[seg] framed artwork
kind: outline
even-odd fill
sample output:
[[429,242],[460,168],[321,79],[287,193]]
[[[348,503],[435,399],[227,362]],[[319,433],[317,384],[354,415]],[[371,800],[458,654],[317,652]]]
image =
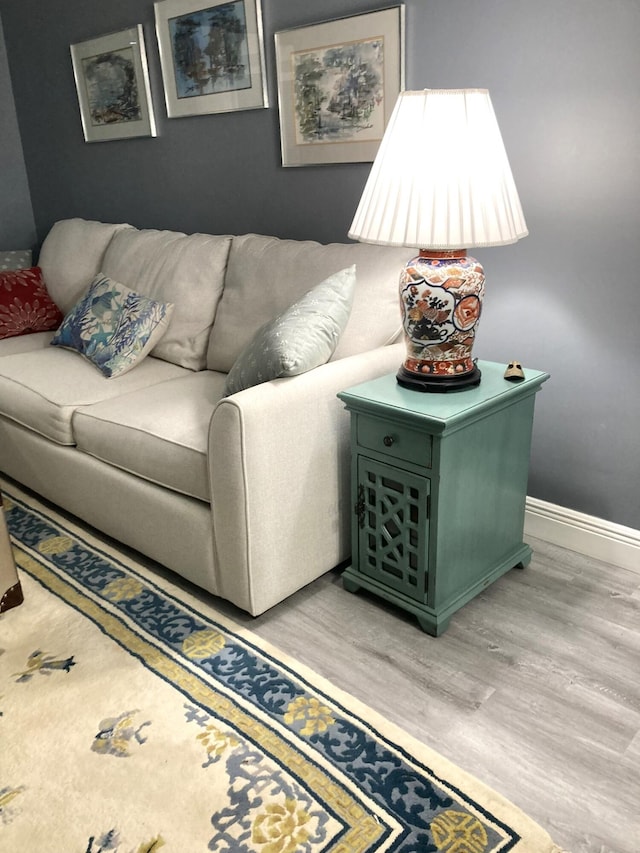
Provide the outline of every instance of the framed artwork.
[[71,45],[71,55],[85,141],[96,142],[145,136],[157,136],[150,89],[143,30],[141,24],[128,29]]
[[404,87],[404,4],[399,6],[279,32],[275,34],[282,158],[283,166],[373,161],[398,96]]
[[163,0],[155,3],[155,15],[167,111],[169,118],[268,107],[260,0]]

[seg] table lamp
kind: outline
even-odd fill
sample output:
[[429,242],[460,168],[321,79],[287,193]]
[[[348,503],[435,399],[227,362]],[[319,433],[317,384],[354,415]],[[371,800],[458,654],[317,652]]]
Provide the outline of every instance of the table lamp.
[[383,245],[415,247],[421,251],[406,264],[400,275],[400,304],[407,356],[396,377],[400,385],[421,391],[442,392],[462,390],[478,385],[482,376],[471,354],[482,306],[485,278],[481,263],[467,255],[467,248],[496,246],[515,242],[528,234],[514,181],[489,94],[486,89],[430,90],[401,92],[378,150],[348,236],[358,241]]

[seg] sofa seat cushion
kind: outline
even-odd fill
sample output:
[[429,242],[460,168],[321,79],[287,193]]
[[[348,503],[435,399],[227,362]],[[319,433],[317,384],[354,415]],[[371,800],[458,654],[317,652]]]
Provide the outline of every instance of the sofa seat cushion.
[[136,392],[77,409],[73,416],[73,431],[79,449],[121,469],[180,493],[208,502],[210,495],[207,455],[209,423],[215,406],[223,394],[225,375],[204,370]]
[[9,338],[0,340],[0,358],[17,353],[28,352],[48,347],[55,333],[54,331],[48,331],[44,332],[37,332],[26,335],[16,336]]
[[123,229],[114,236],[105,253],[102,272],[132,289],[163,303],[173,303],[174,307],[168,330],[152,351],[153,355],[192,370],[203,370],[206,365],[206,354],[210,332],[223,289],[231,237],[200,234],[186,235],[180,232],[149,230]]
[[279,316],[311,289],[331,275],[355,264],[356,268],[356,288],[350,317],[331,360],[335,360],[360,353],[395,341],[401,334],[398,289],[400,271],[411,256],[412,249],[356,244],[322,244],[312,241],[283,240],[273,237],[250,234],[233,238],[225,281],[225,286],[211,334],[207,358],[208,369],[229,372],[237,358],[263,324]]
[[148,358],[127,374],[114,379],[107,379],[91,364],[76,353],[59,348],[47,347],[42,349],[0,357],[0,414],[60,444],[71,445],[76,443],[72,431],[72,416],[75,409],[168,380],[188,372],[183,369],[158,359]]

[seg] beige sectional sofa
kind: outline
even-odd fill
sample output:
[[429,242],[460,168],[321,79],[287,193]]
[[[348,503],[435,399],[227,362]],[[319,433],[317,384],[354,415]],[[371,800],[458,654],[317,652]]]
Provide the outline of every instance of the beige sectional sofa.
[[[149,356],[124,375],[108,379],[79,353],[50,345],[52,331],[0,339],[0,471],[114,538],[139,551],[202,588],[257,616],[345,559],[350,555],[349,422],[336,393],[348,386],[396,370],[403,357],[396,281],[407,250],[352,244],[323,245],[256,235],[191,235],[72,219],[56,222],[43,243],[38,262],[51,297],[65,314],[75,305],[98,272],[142,293],[174,304],[169,328]],[[329,361],[299,375],[270,380],[225,396],[226,375],[264,322],[278,316],[324,278],[355,264],[357,284],[349,320]]]

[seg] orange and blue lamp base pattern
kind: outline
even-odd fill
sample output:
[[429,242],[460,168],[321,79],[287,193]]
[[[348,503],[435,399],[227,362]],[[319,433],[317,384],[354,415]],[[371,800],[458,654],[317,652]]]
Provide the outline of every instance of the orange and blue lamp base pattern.
[[477,260],[467,255],[465,249],[451,251],[421,250],[419,255],[411,259],[401,273],[400,284],[400,303],[407,356],[397,375],[398,384],[420,391],[439,392],[455,391],[477,386],[482,376],[472,356],[476,330],[481,314],[485,280],[483,268]]

